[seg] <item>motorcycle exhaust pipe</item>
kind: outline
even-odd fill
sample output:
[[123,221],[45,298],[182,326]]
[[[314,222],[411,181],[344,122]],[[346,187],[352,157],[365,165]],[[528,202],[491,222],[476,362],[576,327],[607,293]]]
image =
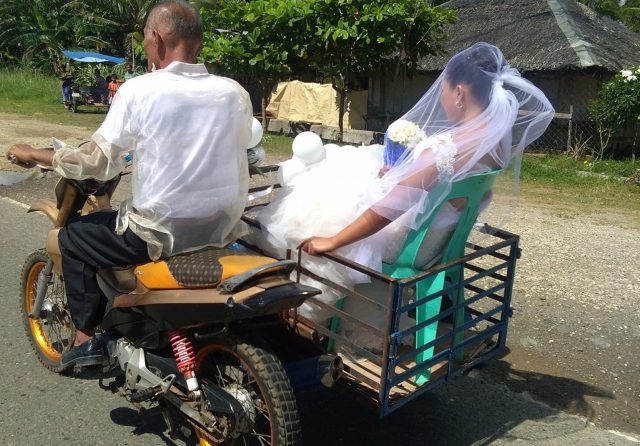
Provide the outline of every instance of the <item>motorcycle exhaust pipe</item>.
[[321,355],[298,361],[285,364],[285,370],[294,389],[309,387],[321,384],[327,387],[332,387],[342,375],[344,366],[341,357],[336,355]]

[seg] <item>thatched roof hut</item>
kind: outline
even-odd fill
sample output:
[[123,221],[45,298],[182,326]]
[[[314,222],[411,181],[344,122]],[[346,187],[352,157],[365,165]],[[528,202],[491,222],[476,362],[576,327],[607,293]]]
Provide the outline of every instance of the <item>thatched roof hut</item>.
[[[411,78],[403,77],[393,80],[385,78],[370,79],[367,124],[368,129],[381,131],[392,121],[408,110],[421,96],[444,68],[450,56],[478,42],[489,42],[501,48],[507,60],[525,76],[545,92],[561,117],[571,112],[573,122],[588,122],[588,104],[595,96],[601,85],[619,70],[634,65],[640,65],[640,34],[628,30],[624,25],[604,16],[573,0],[451,0],[442,6],[456,11],[460,20],[446,28],[449,39],[445,46],[446,54],[424,57],[420,63],[419,74]],[[568,140],[563,129],[569,125],[561,119],[554,123],[565,140],[558,142],[558,147],[576,143]]]
[[446,29],[450,41],[446,44],[447,55],[426,57],[421,62],[421,71],[442,71],[449,57],[479,41],[484,41],[500,47],[508,61],[523,73],[535,71],[581,70],[593,67],[612,72],[640,63],[640,35],[627,29],[624,25],[598,13],[574,0],[451,0],[441,6],[457,11],[459,21]]

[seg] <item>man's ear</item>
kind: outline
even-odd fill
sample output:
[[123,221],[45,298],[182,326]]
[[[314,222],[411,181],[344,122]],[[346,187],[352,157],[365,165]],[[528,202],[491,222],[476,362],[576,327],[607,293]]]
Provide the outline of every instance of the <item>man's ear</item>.
[[166,47],[164,39],[161,33],[159,33],[155,28],[152,33],[152,36],[153,42],[156,47],[156,49],[157,53],[161,60],[164,60],[165,58],[166,51]]

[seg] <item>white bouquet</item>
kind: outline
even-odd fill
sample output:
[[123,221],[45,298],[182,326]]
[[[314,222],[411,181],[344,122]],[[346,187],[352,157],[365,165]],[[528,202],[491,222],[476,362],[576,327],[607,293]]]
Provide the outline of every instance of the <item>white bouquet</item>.
[[421,141],[427,137],[426,133],[419,127],[415,123],[401,119],[401,120],[396,121],[390,125],[387,131],[387,137],[394,142],[402,145],[408,148],[412,148]]
[[426,133],[418,126],[413,122],[401,119],[393,123],[389,126],[385,135],[384,161],[386,165],[390,166],[395,164],[403,155],[407,150],[411,150],[420,142],[427,138]]

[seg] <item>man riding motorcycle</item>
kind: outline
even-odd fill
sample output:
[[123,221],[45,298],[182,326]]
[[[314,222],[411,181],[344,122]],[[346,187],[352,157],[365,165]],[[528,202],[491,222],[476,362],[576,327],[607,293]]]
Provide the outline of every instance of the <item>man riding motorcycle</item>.
[[94,335],[103,314],[106,300],[99,289],[96,275],[99,268],[131,265],[209,246],[225,246],[239,236],[242,230],[239,220],[245,203],[248,186],[248,169],[245,148],[250,139],[252,110],[248,93],[232,80],[208,74],[204,65],[194,63],[202,44],[202,23],[197,10],[184,0],[169,0],[152,7],[146,22],[143,41],[151,73],[131,79],[118,90],[107,116],[88,144],[78,149],[65,147],[55,152],[35,149],[25,144],[14,145],[7,153],[8,157],[17,159],[23,166],[50,165],[60,174],[69,178],[107,180],[124,170],[124,155],[133,152],[132,196],[123,202],[119,211],[104,211],[77,218],[60,231],[59,244],[62,254],[63,272],[72,319],[77,329],[74,347],[62,356],[62,368],[101,364],[105,357],[104,340]]

